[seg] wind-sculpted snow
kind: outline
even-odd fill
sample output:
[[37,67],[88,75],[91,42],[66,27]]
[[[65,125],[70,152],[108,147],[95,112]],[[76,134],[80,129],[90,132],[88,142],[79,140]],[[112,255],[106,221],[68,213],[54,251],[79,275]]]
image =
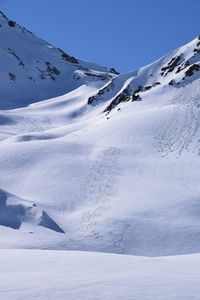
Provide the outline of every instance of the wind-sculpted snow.
[[0,250],[0,275],[2,279],[0,282],[0,297],[4,300],[14,300],[18,299],[23,300],[31,299],[44,300],[61,300],[65,299],[70,300],[131,300],[186,300],[190,299],[198,300],[200,292],[199,278],[200,258],[199,254],[180,256],[154,258],[98,253],[92,253],[75,251],[62,251],[16,250],[9,250]]
[[[113,70],[86,63],[51,46],[15,24],[2,17],[0,49],[7,59],[1,60],[2,86],[0,93],[0,179],[0,186],[4,195],[0,200],[0,248],[11,248],[70,249],[134,254],[152,256],[193,253],[200,251],[200,223],[199,180],[200,160],[199,124],[200,70],[200,37],[144,68],[125,74],[117,74]],[[43,76],[35,81],[27,79],[30,85],[25,84],[28,74],[33,77]],[[6,199],[7,195],[14,195],[12,205]],[[23,50],[31,45],[31,54]],[[35,58],[36,52],[40,59],[38,66]],[[6,76],[10,72],[16,76]]]
[[46,213],[39,208],[35,204],[27,202],[24,200],[14,196],[14,195],[9,194],[2,190],[0,190],[0,226],[8,227],[14,229],[19,229],[23,223],[29,223],[41,226],[48,228],[57,232],[64,233],[64,232]]

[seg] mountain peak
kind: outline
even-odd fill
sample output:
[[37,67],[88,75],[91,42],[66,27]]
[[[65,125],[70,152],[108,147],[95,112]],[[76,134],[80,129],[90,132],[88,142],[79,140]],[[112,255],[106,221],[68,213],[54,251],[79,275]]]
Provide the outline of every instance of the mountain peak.
[[[31,103],[61,95],[71,91],[79,87],[84,84],[88,84],[102,86],[111,78],[116,76],[116,72],[110,69],[82,61],[75,57],[66,53],[62,50],[51,45],[47,42],[37,37],[24,28],[20,26],[15,22],[8,19],[1,11],[0,16],[0,33],[1,37],[0,42],[1,67],[0,74],[2,84],[0,94],[0,109],[14,108],[27,105]],[[7,92],[8,88],[10,91],[9,95]]]

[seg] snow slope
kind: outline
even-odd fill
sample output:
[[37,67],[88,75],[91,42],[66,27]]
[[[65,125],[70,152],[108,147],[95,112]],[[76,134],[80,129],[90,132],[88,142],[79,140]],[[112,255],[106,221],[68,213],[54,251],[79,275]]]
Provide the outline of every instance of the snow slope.
[[[122,253],[151,256],[157,256],[196,253],[200,251],[199,186],[200,152],[199,136],[200,78],[200,37],[176,50],[150,65],[130,73],[117,75],[111,70],[77,60],[77,63],[60,59],[63,53],[37,38],[17,25],[13,27],[7,24],[8,20],[3,16],[3,28],[13,36],[19,35],[26,45],[30,45],[33,53],[25,58],[26,50],[19,51],[17,42],[13,42],[12,48],[22,57],[28,71],[19,66],[15,56],[11,54],[6,64],[2,64],[1,72],[6,76],[11,65],[22,78],[2,85],[0,101],[0,185],[3,195],[1,200],[5,212],[0,218],[0,248],[70,249]],[[27,90],[21,89],[25,82],[25,73],[30,71],[35,76],[41,73],[35,61],[38,49],[43,66],[47,56],[51,65],[62,71],[53,81],[48,74],[45,79],[38,79],[26,85]],[[14,218],[18,220],[18,229],[13,228],[11,220],[2,226],[5,218],[9,221],[10,207],[5,201],[11,195],[14,202],[28,212],[25,218],[14,209]],[[39,216],[30,216],[31,207],[37,207]],[[46,226],[41,226],[41,218],[44,214],[48,219]],[[3,32],[1,43],[15,41],[3,38]],[[81,77],[77,80],[73,78],[77,71]],[[15,62],[11,63],[11,57]]]
[[0,109],[17,108],[38,101],[64,94],[84,84],[88,84],[96,86],[102,85],[115,75],[112,70],[93,64],[85,62],[67,54],[63,50],[54,47],[48,43],[38,38],[30,32],[7,18],[4,14],[0,12],[0,45],[1,65],[0,76],[1,80],[0,103]]
[[30,300],[34,299],[41,300],[61,300],[65,299],[70,300],[103,300],[150,300],[175,300],[179,299],[184,300],[198,300],[200,292],[199,278],[200,258],[198,254],[183,256],[152,258],[139,257],[97,253],[57,251],[19,250],[0,250],[0,298],[6,300]]

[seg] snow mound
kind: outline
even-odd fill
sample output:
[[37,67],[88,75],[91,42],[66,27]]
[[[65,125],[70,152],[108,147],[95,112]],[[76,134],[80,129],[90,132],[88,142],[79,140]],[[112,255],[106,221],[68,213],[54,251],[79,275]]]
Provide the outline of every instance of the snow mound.
[[35,205],[8,193],[0,189],[0,226],[8,227],[14,229],[20,229],[23,223],[28,223],[45,227],[60,233],[64,233],[64,231],[42,210]]

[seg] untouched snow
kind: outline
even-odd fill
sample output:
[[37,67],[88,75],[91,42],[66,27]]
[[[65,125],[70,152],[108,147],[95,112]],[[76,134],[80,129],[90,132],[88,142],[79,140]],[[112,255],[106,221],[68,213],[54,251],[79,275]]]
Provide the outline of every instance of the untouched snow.
[[198,300],[200,293],[199,276],[200,260],[200,254],[182,256],[151,258],[94,253],[80,252],[56,251],[20,250],[0,250],[0,299],[7,300],[31,300],[35,299],[40,300],[61,300],[65,299],[70,300],[143,300],[179,300]]

